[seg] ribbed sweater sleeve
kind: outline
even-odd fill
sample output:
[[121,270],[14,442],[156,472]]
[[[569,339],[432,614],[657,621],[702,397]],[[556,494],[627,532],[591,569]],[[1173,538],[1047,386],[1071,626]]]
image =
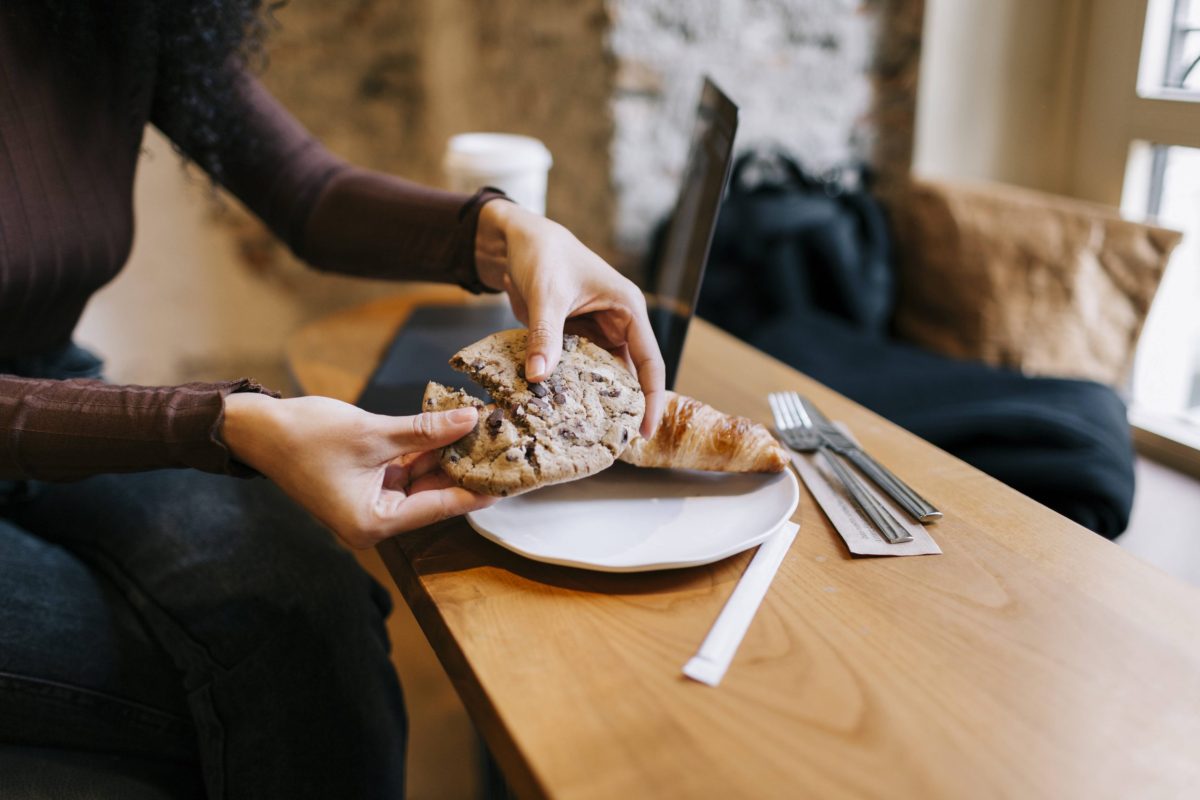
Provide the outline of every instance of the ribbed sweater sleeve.
[[0,376],[0,479],[74,480],[96,474],[182,467],[245,477],[256,473],[233,459],[219,436],[225,397],[231,393],[250,391],[270,393],[248,379],[217,383],[196,383],[170,387],[116,386],[95,380],[47,380]]
[[[151,96],[152,75],[136,47],[109,50],[107,33],[93,31],[81,42],[33,10],[33,3],[0,3],[0,479],[68,480],[100,473],[187,466],[218,473],[247,474],[250,470],[234,462],[219,437],[224,397],[233,392],[260,390],[250,381],[168,387],[114,386],[83,378],[98,371],[99,363],[69,354],[70,336],[89,297],[119,272],[130,250],[133,176]],[[141,4],[113,4],[112,14],[142,14]]]

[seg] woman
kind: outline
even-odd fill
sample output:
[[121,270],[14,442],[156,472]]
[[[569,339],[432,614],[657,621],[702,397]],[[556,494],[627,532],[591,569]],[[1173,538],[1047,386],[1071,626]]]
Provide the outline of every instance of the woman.
[[376,416],[326,398],[279,399],[250,380],[147,389],[98,382],[99,362],[69,341],[88,297],[120,270],[132,242],[132,185],[144,125],[150,121],[266,222],[300,257],[318,268],[363,276],[451,281],[476,291],[505,291],[532,333],[526,371],[535,380],[555,369],[565,319],[631,358],[648,397],[643,433],[650,434],[662,404],[662,365],[638,290],[560,227],[487,191],[466,198],[346,165],[325,151],[247,73],[261,33],[256,0],[148,0],[142,3],[6,3],[0,17],[0,578],[0,741],[112,751],[198,763],[209,797],[396,797],[403,789],[404,712],[383,625],[388,599],[327,532],[356,547],[486,505],[489,500],[454,486],[437,468],[433,451],[473,429],[474,410],[399,418]]

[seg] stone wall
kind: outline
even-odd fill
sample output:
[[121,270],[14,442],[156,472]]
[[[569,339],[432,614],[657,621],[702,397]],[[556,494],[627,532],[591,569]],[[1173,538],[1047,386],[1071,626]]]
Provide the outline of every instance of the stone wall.
[[[811,169],[820,171],[859,161],[875,162],[884,173],[908,173],[922,4],[918,2],[855,2],[851,0],[735,0],[718,4],[680,0],[612,0],[613,20],[609,41],[618,66],[612,104],[616,121],[612,146],[617,244],[624,250],[640,251],[653,224],[670,210],[686,153],[701,76],[710,73],[741,107],[738,150],[753,146],[783,147]],[[887,119],[887,137],[875,136],[882,117]]]

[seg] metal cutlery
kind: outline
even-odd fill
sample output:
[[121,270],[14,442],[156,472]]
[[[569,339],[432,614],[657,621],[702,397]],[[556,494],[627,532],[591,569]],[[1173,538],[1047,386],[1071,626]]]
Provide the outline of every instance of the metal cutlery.
[[818,433],[834,451],[846,458],[890,496],[915,519],[924,524],[932,523],[943,516],[941,512],[898,477],[861,448],[840,429],[835,426],[812,402],[794,392],[786,393],[798,401],[811,419]]
[[776,428],[785,444],[799,452],[821,452],[837,479],[854,501],[887,541],[894,544],[912,541],[913,537],[895,518],[889,509],[878,500],[855,473],[841,462],[839,455],[820,432],[808,411],[795,393],[771,393],[768,398],[774,416]]

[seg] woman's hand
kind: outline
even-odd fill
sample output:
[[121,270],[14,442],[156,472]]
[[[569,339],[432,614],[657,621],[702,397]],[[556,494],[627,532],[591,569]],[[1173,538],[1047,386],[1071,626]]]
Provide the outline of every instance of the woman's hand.
[[239,393],[226,397],[221,436],[235,458],[267,476],[352,548],[367,548],[390,536],[493,504],[495,500],[456,486],[439,468],[437,450],[472,431],[478,416],[474,408],[402,417],[377,416],[331,398],[313,397],[279,400],[257,393]]
[[633,366],[646,397],[646,410],[641,429],[642,436],[649,439],[657,426],[665,400],[665,367],[647,315],[645,300],[640,290],[560,225],[509,202],[498,200],[487,203],[480,212],[476,243],[476,263],[481,282],[488,286],[508,293],[515,315],[530,329],[526,374],[531,381],[548,377],[560,360],[563,329],[583,334],[596,343],[623,356]]

